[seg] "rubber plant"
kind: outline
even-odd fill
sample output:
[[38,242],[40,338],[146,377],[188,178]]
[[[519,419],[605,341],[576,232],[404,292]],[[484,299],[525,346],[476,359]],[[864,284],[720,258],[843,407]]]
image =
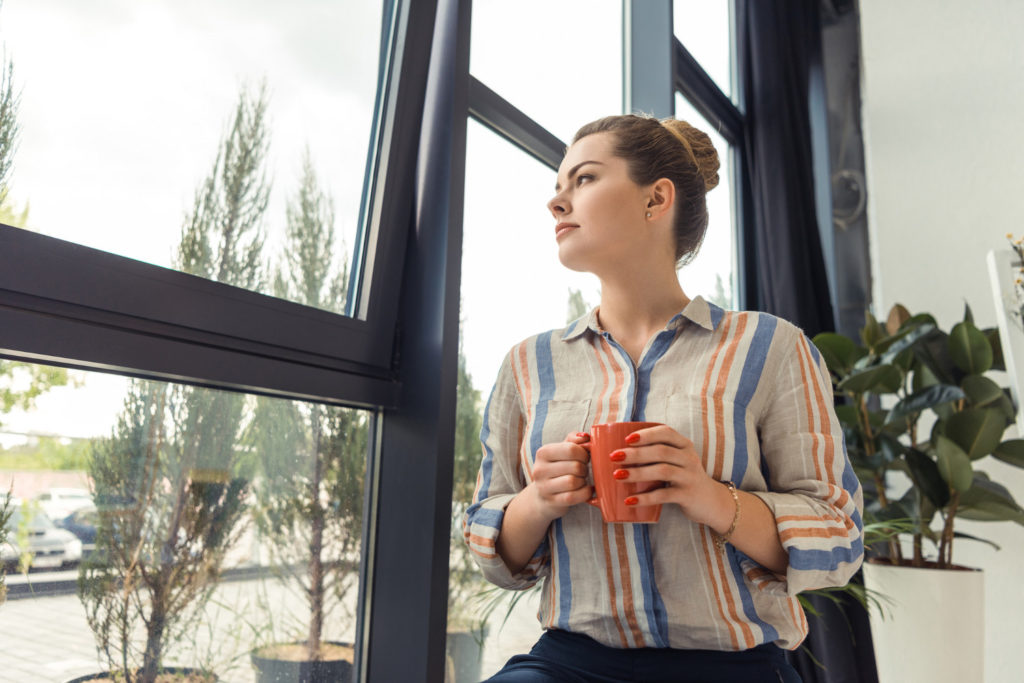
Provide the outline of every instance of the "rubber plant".
[[[883,524],[891,520],[894,531],[885,543],[891,563],[952,569],[954,538],[977,538],[955,530],[956,519],[1024,522],[1024,511],[1005,487],[980,468],[993,459],[1024,468],[1024,439],[1003,439],[1006,429],[1014,422],[1015,408],[1008,392],[987,375],[992,370],[1004,370],[998,331],[976,327],[969,306],[962,319],[946,333],[931,314],[913,314],[897,303],[883,324],[868,313],[858,341],[836,333],[818,334],[813,341],[825,359],[833,378],[836,395],[846,400],[837,409],[851,461],[864,487],[868,519]],[[902,472],[909,484],[901,494],[892,496],[889,473]],[[905,557],[900,538],[910,528],[910,557]],[[937,552],[933,560],[925,557],[924,539],[934,543]]]

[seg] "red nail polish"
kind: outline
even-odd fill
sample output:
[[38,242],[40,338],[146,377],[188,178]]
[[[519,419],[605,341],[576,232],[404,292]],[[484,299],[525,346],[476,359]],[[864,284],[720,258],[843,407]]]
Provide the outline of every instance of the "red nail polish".
[[636,433],[632,433],[626,436],[624,440],[626,444],[631,444],[635,443],[640,440],[640,436]]
[[613,478],[620,480],[627,479],[629,476],[629,471],[625,469],[618,469],[613,472]]
[[583,438],[587,436],[585,433],[580,432],[576,432],[575,436],[578,438]]
[[635,506],[638,502],[638,498],[634,496],[630,496],[624,500],[624,504],[628,506]]
[[626,456],[625,451],[618,450],[611,453],[609,457],[611,461],[616,462],[620,462],[625,460]]

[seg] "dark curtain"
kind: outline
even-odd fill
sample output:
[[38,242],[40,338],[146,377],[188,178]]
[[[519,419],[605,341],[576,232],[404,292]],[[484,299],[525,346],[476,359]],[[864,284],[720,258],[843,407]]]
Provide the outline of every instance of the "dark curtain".
[[[809,104],[809,64],[821,57],[818,0],[738,0],[739,50],[744,69],[747,123],[744,153],[748,175],[744,192],[749,193],[750,212],[744,219],[747,308],[769,312],[799,325],[809,336],[835,329],[816,212],[813,172]],[[819,617],[808,613],[809,634],[801,649],[787,655],[806,683],[878,683],[867,613],[853,598],[842,598],[838,606],[825,597],[810,595],[810,600]]]
[[747,122],[744,149],[752,211],[745,221],[745,265],[748,285],[747,308],[769,312],[799,325],[810,336],[835,329],[816,213],[808,93],[810,59],[821,53],[817,0],[739,0],[738,7],[747,34],[740,51],[744,64]]

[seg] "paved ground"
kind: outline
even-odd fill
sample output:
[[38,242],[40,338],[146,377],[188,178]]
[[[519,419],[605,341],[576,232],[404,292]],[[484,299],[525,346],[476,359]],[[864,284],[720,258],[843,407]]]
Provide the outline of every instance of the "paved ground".
[[[10,600],[0,607],[0,680],[4,683],[63,683],[76,677],[101,670],[83,606],[75,594]],[[275,633],[285,633],[289,607],[299,604],[299,598],[275,580],[244,580],[224,583],[215,593],[208,616],[189,641],[173,650],[169,662],[184,665],[211,664],[223,683],[252,683],[254,678],[247,654],[257,638],[273,638]],[[513,654],[528,651],[540,633],[535,616],[537,605],[535,595],[518,603],[504,628],[499,627],[506,610],[499,606],[484,647],[481,676],[486,677],[495,671]],[[346,619],[342,616],[331,621],[329,636],[339,640],[352,640],[354,628],[344,626]],[[32,574],[32,580],[42,580],[44,574]],[[67,578],[73,578],[75,572],[63,572]]]

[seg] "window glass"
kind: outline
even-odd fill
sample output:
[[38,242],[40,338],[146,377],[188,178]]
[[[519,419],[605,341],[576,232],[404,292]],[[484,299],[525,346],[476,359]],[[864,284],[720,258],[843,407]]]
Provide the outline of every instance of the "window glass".
[[[226,681],[254,681],[250,651],[259,650],[260,662],[287,656],[273,646],[307,640],[334,643],[323,651],[351,660],[356,628],[369,415],[361,411],[163,383],[0,362],[0,388],[10,389],[18,401],[0,405],[0,514],[8,491],[13,494],[2,550],[8,596],[0,611],[4,623],[19,625],[5,631],[0,668],[11,681],[64,681],[105,670],[146,664],[146,652],[159,652],[162,665],[201,668]],[[163,614],[164,631],[145,627],[159,622]]]
[[673,28],[675,35],[724,93],[728,96],[734,95],[731,75],[733,67],[734,53],[732,34],[732,15],[733,0],[673,0]]
[[594,119],[622,112],[622,0],[525,0],[512,6],[501,0],[479,0],[473,3],[470,66],[470,73],[567,144],[578,128]]
[[[462,312],[450,569],[448,657],[457,681],[478,681],[496,672],[512,654],[527,652],[539,636],[536,591],[524,593],[495,589],[483,580],[462,538],[461,517],[474,491],[481,454],[479,435],[482,411],[505,355],[514,344],[537,332],[558,328],[599,303],[599,286],[595,276],[569,271],[558,262],[553,220],[545,205],[554,193],[555,173],[477,123],[468,122],[462,274]],[[482,633],[479,629],[482,620],[488,624]]]
[[[303,0],[287,3],[264,0],[166,0],[78,2],[74,0],[4,2],[0,14],[0,39],[12,68],[14,92],[21,95],[16,117],[19,132],[9,172],[6,222],[92,247],[330,310],[344,309],[338,289],[353,258],[377,91],[383,0],[352,3]],[[327,274],[315,292],[279,274],[291,241],[317,245]]]
[[727,143],[681,94],[677,93],[675,98],[676,118],[682,119],[708,133],[719,155],[720,163],[718,186],[707,194],[706,198],[709,217],[709,223],[703,244],[695,259],[678,272],[684,290],[690,298],[699,295],[725,308],[734,308],[736,304],[735,274],[736,270],[736,233],[733,209],[734,205],[733,168],[733,150]]

